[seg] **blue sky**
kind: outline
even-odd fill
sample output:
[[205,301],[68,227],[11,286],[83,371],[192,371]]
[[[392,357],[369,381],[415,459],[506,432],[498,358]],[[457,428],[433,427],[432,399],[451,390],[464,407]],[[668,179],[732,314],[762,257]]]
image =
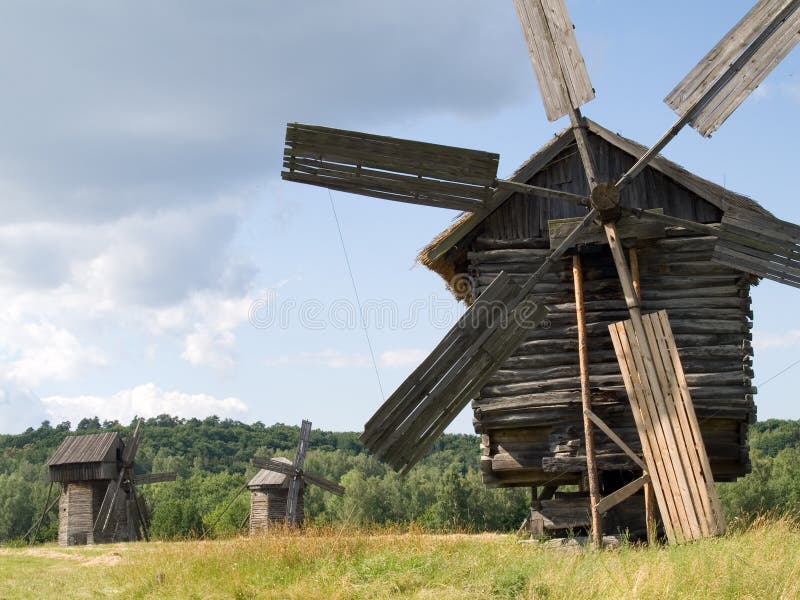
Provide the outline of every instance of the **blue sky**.
[[[500,152],[500,175],[507,175],[566,123],[547,123],[511,0],[412,0],[395,4],[361,0],[287,2],[27,2],[0,4],[0,116],[0,200],[4,217],[0,233],[0,432],[16,432],[47,419],[57,422],[90,416],[127,421],[135,414],[217,415],[248,421],[298,423],[302,417],[325,429],[357,430],[433,346],[463,309],[448,295],[437,276],[414,264],[415,253],[456,217],[456,212],[350,196],[279,180],[285,122],[300,121]],[[676,119],[661,99],[752,5],[742,0],[658,2],[571,0],[568,5],[597,95],[583,113],[611,129],[649,145]],[[793,177],[799,161],[800,56],[795,50],[709,141],[687,128],[664,154],[698,174],[754,198],[783,219],[800,222]],[[754,290],[756,384],[800,359],[800,291],[765,282]],[[800,418],[795,392],[800,366],[760,387],[759,417]],[[332,197],[362,304],[373,308],[369,331],[376,357],[380,388],[362,329],[353,317],[354,295],[331,205]],[[472,431],[468,408],[450,430]]]

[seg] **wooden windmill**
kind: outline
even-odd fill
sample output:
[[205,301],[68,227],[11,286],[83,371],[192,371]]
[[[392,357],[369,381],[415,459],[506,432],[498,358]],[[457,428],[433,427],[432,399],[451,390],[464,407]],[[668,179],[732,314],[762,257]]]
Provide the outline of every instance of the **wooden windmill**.
[[56,482],[63,484],[59,504],[59,544],[65,546],[120,541],[133,541],[148,537],[149,516],[146,505],[137,492],[135,486],[176,480],[176,473],[134,474],[134,462],[141,436],[142,421],[138,419],[134,431],[124,444],[116,432],[66,437],[48,462],[51,485]]
[[[747,199],[730,202],[708,182],[699,181],[657,155],[687,123],[707,137],[720,126],[800,39],[800,0],[761,0],[665,99],[680,119],[647,151],[626,140],[614,141],[635,159],[621,172],[614,172],[596,139],[608,135],[581,115],[580,107],[595,96],[563,0],[514,0],[550,121],[568,115],[571,129],[543,154],[542,164],[527,165],[508,180],[496,179],[497,154],[299,124],[288,124],[282,178],[373,197],[463,210],[471,213],[442,235],[426,258],[430,263],[474,250],[476,223],[487,221],[508,205],[511,197],[526,199],[533,211],[560,201],[575,203],[579,220],[560,224],[560,236],[549,226],[549,251],[533,243],[525,248],[539,251],[523,278],[501,271],[473,295],[471,307],[424,362],[407,378],[367,423],[361,441],[379,457],[404,473],[415,465],[470,399],[478,398],[520,347],[537,342],[537,327],[548,314],[559,315],[553,306],[551,273],[560,273],[565,256],[574,255],[574,302],[586,465],[594,534],[600,535],[599,515],[650,483],[668,540],[681,541],[722,533],[725,527],[711,468],[684,367],[686,342],[675,337],[665,310],[642,314],[642,300],[649,292],[641,287],[635,262],[632,275],[621,241],[627,237],[637,240],[646,222],[662,232],[672,229],[713,241],[707,262],[717,269],[709,278],[747,273],[800,287],[800,264],[797,256],[800,227],[777,219]],[[602,242],[610,249],[609,259],[616,273],[614,286],[628,319],[601,321],[617,363],[608,378],[622,378],[643,459],[590,408],[596,380],[590,368],[581,275],[582,246]],[[608,434],[643,475],[602,497],[593,463],[593,423]],[[649,192],[641,182],[657,171],[681,187],[676,196],[689,192],[710,206],[687,214],[676,210],[646,211],[638,199]],[[583,180],[571,188],[537,184],[536,175],[570,144],[577,148]],[[664,307],[673,315],[680,303],[670,301]],[[531,401],[517,398],[507,410]]]
[[300,431],[300,435],[294,462],[281,457],[270,459],[255,457],[251,463],[261,470],[248,483],[251,493],[250,532],[267,528],[270,523],[284,522],[291,528],[304,522],[304,491],[307,482],[313,484],[324,490],[339,496],[344,496],[345,488],[324,478],[305,471],[304,465],[309,443],[311,428],[311,422],[303,419]]

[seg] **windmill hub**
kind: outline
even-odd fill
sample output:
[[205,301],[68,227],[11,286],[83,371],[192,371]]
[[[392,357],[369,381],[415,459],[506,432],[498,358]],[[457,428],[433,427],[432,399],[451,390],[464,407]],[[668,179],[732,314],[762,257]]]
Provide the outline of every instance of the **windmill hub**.
[[614,222],[621,216],[620,197],[619,191],[613,182],[597,184],[592,191],[590,200],[592,207],[598,211],[600,219],[603,223]]

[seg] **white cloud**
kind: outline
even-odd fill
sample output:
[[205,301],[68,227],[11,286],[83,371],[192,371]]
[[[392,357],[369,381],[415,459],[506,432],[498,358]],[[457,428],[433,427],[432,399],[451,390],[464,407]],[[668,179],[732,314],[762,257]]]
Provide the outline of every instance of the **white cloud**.
[[379,365],[390,368],[402,368],[410,366],[415,366],[421,363],[427,356],[430,352],[420,349],[415,349],[401,349],[385,351],[380,354]]
[[800,330],[790,330],[785,332],[777,333],[762,332],[754,329],[753,336],[753,346],[757,351],[770,349],[794,347],[800,345]]
[[[326,349],[318,352],[305,352],[292,355],[283,355],[266,360],[265,364],[270,367],[287,366],[309,366],[333,368],[365,368],[372,367],[372,360],[368,354],[356,353],[346,353],[333,349]],[[381,352],[377,358],[378,367],[389,368],[403,368],[419,364],[428,354],[425,350],[417,349],[399,349]]]
[[0,366],[3,370],[3,379],[25,387],[36,386],[44,381],[57,380],[68,380],[86,369],[107,364],[107,358],[101,350],[89,344],[82,343],[69,331],[42,320],[30,322],[20,321],[13,315],[7,313],[0,315]]
[[230,397],[220,399],[207,394],[192,394],[176,391],[164,391],[151,382],[131,389],[122,390],[108,397],[96,396],[51,396],[40,399],[49,418],[55,422],[68,420],[74,422],[88,416],[96,416],[103,420],[117,419],[122,422],[131,421],[136,415],[147,418],[166,413],[184,418],[197,417],[205,417],[212,414],[225,418],[239,418],[248,413],[249,408],[240,398]]

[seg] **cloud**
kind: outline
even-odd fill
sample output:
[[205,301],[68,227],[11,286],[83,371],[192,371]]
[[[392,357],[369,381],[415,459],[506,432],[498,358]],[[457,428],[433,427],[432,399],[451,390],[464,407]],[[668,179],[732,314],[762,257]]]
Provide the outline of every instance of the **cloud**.
[[4,368],[4,378],[22,386],[36,386],[44,381],[53,380],[68,380],[83,370],[107,364],[107,359],[102,351],[92,345],[82,344],[71,332],[44,321],[21,323],[9,319],[7,315],[1,315],[0,320],[0,363]]
[[[272,367],[287,366],[305,366],[324,367],[337,369],[348,368],[372,368],[372,360],[368,354],[354,353],[345,353],[331,348],[317,352],[306,352],[293,355],[282,355],[265,361],[266,366]],[[377,361],[378,367],[389,368],[403,368],[419,364],[429,353],[420,349],[398,349],[383,352],[378,355]]]
[[225,418],[240,418],[248,413],[249,408],[240,398],[230,397],[220,399],[207,394],[193,394],[176,391],[164,391],[151,382],[131,389],[122,390],[108,397],[96,396],[50,396],[40,399],[49,418],[55,422],[68,421],[75,422],[87,416],[96,416],[103,420],[111,420],[116,419],[122,422],[130,421],[136,416],[148,418],[164,414],[168,414],[184,418],[203,417],[213,414]]
[[753,346],[758,351],[782,348],[797,347],[800,343],[800,330],[791,330],[779,333],[774,333],[762,332],[758,330],[754,330],[753,335]]

